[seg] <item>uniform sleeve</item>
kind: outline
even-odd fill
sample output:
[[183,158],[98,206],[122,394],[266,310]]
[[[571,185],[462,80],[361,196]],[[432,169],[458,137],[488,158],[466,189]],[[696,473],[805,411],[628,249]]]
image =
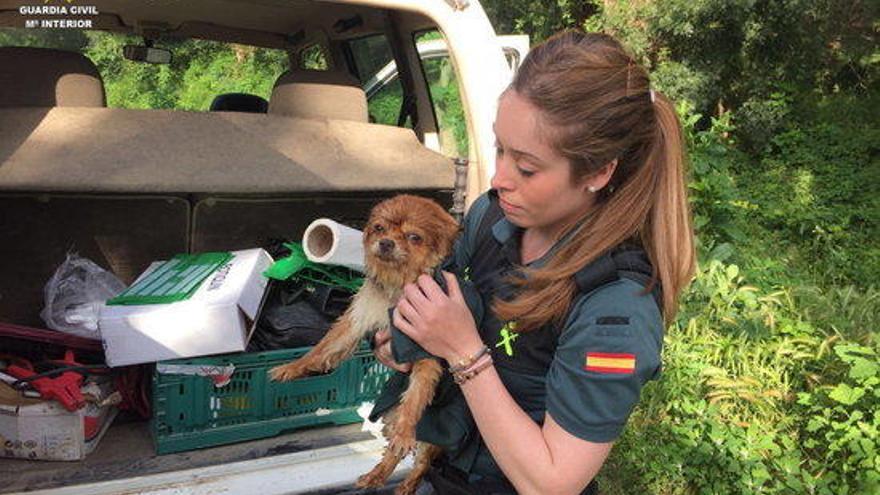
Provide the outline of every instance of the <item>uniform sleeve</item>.
[[554,358],[547,376],[547,412],[566,431],[581,439],[598,443],[613,441],[620,435],[632,410],[639,399],[641,388],[649,380],[659,375],[663,327],[662,318],[656,304],[650,294],[643,295],[642,285],[628,279],[622,279],[605,286],[577,302],[560,337]]

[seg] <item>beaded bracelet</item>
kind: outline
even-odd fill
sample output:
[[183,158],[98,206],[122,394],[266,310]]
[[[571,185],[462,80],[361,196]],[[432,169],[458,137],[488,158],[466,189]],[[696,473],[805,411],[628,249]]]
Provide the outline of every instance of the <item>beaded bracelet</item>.
[[484,355],[489,352],[489,348],[484,345],[476,353],[469,357],[464,359],[460,360],[457,364],[449,366],[449,371],[453,374],[464,370],[472,366],[478,359]]
[[490,353],[485,360],[478,364],[467,369],[456,372],[453,373],[453,378],[455,383],[460,385],[476,376],[481,372],[493,364],[493,359]]

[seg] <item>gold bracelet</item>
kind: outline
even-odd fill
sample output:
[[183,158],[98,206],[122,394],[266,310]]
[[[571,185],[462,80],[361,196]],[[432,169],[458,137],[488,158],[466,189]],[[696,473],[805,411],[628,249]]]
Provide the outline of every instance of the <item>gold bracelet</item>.
[[476,376],[481,372],[493,364],[493,359],[490,353],[482,363],[477,364],[471,368],[454,373],[453,374],[453,378],[455,383],[460,385]]
[[490,351],[487,346],[483,345],[481,349],[471,356],[463,359],[459,361],[456,365],[451,365],[448,370],[453,374],[464,370],[472,366],[478,359]]

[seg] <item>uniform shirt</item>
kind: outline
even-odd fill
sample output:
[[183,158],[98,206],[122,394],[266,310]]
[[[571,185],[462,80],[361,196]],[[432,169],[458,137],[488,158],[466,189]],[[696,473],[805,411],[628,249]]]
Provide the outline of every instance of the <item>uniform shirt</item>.
[[[481,337],[492,350],[499,376],[514,399],[537,423],[542,424],[545,414],[549,414],[564,430],[581,439],[598,443],[612,441],[619,436],[646,382],[659,375],[663,328],[663,320],[656,302],[640,283],[624,277],[603,285],[589,293],[578,295],[562,328],[546,327],[522,334],[512,332],[508,322],[500,322],[491,310],[493,296],[511,297],[514,289],[504,280],[521,269],[520,241],[523,230],[502,216],[488,229],[479,229],[484,215],[491,207],[490,192],[477,199],[468,212],[463,233],[455,247],[456,263],[477,288],[483,298],[485,317],[478,324]],[[490,474],[499,472],[484,444],[471,472]],[[566,239],[562,239],[542,257],[526,266],[541,267]]]

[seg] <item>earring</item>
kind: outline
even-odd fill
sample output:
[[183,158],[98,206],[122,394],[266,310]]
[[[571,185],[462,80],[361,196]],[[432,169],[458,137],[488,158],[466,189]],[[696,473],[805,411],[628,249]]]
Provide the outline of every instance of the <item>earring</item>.
[[599,189],[592,185],[588,187],[589,192],[594,193],[596,193],[598,190]]

